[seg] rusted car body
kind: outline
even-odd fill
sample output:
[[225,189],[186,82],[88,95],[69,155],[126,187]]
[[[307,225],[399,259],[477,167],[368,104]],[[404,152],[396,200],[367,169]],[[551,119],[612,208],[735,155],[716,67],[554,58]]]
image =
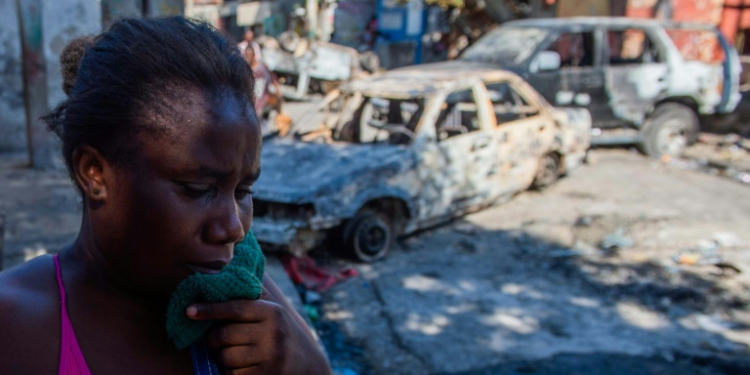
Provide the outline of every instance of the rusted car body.
[[669,23],[628,18],[582,17],[581,18],[533,19],[509,22],[487,34],[455,61],[436,65],[436,69],[447,69],[444,65],[487,64],[519,74],[550,102],[557,106],[582,107],[590,110],[594,123],[593,144],[639,144],[645,153],[656,157],[679,154],[696,135],[699,125],[699,116],[732,112],[740,100],[739,79],[741,68],[736,51],[715,28],[709,26]]
[[415,68],[392,71],[349,82],[327,99],[320,112],[320,127],[296,132],[290,136],[266,139],[262,152],[262,175],[255,186],[253,231],[260,242],[287,247],[293,254],[300,255],[327,239],[347,249],[359,260],[370,261],[384,256],[396,238],[505,200],[533,185],[543,189],[559,176],[581,164],[589,147],[591,122],[589,113],[582,109],[556,110],[515,74],[494,69],[425,71]]

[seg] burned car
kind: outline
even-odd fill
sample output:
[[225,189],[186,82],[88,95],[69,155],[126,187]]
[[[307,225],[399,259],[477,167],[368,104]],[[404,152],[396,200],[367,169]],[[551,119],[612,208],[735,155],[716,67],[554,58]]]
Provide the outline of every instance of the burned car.
[[392,71],[349,82],[327,98],[319,114],[320,126],[292,132],[291,136],[270,138],[264,142],[261,159],[263,174],[255,186],[253,230],[260,243],[285,247],[295,255],[301,255],[327,240],[345,249],[358,260],[371,261],[382,257],[388,252],[396,238],[506,200],[529,187],[543,188],[551,184],[560,176],[581,164],[589,147],[591,126],[590,114],[584,109],[555,110],[524,81],[514,74],[500,70],[444,71],[422,71],[416,68]]
[[700,116],[731,113],[740,101],[739,80],[741,68],[736,50],[715,27],[628,18],[581,17],[577,18],[533,19],[508,22],[483,37],[456,61],[434,64],[435,69],[446,69],[446,65],[462,66],[466,69],[473,65],[485,64],[517,73],[529,83],[550,102],[557,106],[588,108],[595,122],[592,143],[596,145],[637,144],[645,154],[655,157],[679,155],[698,135]]
[[262,56],[264,64],[279,77],[280,82],[285,86],[294,88],[293,92],[285,91],[285,96],[291,99],[304,100],[310,91],[328,93],[341,83],[353,78],[373,72],[379,68],[379,59],[371,52],[360,53],[352,48],[332,43],[301,38],[292,32],[284,32],[278,40],[268,37],[261,38]]

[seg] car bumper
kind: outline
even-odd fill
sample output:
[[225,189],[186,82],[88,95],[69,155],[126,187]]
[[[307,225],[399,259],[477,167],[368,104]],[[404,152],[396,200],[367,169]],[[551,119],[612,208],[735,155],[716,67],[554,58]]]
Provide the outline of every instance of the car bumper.
[[317,231],[310,229],[308,223],[298,221],[286,220],[271,220],[264,218],[254,218],[252,224],[251,228],[257,240],[262,244],[272,245],[272,247],[282,247],[295,256],[302,257],[310,250],[321,243],[325,237],[325,232]]
[[304,223],[297,222],[293,221],[273,220],[262,218],[254,218],[252,224],[251,228],[257,240],[260,242],[276,245],[289,245],[296,239],[298,230],[304,227]]

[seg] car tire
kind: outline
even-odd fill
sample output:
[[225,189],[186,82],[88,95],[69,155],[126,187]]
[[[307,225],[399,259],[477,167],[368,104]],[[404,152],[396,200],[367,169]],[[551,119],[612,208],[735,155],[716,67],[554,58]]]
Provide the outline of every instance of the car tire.
[[690,107],[677,103],[665,103],[658,106],[654,111],[647,119],[642,129],[642,139],[640,145],[640,149],[645,155],[656,158],[680,156],[688,145],[696,138],[699,130],[699,120],[697,115]]
[[355,259],[362,262],[372,262],[384,258],[393,245],[396,235],[392,220],[386,215],[382,213],[370,211],[365,211],[359,213],[346,224],[343,234],[344,244],[350,255]]
[[560,175],[560,159],[558,155],[554,154],[547,154],[542,159],[539,165],[532,185],[532,189],[540,191],[546,189],[559,179]]

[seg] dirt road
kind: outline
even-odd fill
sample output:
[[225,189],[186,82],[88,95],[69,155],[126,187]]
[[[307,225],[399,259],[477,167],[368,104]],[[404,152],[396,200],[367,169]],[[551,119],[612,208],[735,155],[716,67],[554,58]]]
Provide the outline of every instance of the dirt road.
[[406,239],[384,262],[358,266],[362,277],[347,281],[325,295],[324,322],[336,322],[345,336],[362,348],[360,373],[391,374],[506,374],[527,373],[568,374],[750,374],[750,365],[746,361],[750,339],[750,251],[750,188],[734,181],[655,162],[626,150],[596,150],[596,164],[582,168],[542,193],[526,192],[506,204],[474,214],[456,222]]

